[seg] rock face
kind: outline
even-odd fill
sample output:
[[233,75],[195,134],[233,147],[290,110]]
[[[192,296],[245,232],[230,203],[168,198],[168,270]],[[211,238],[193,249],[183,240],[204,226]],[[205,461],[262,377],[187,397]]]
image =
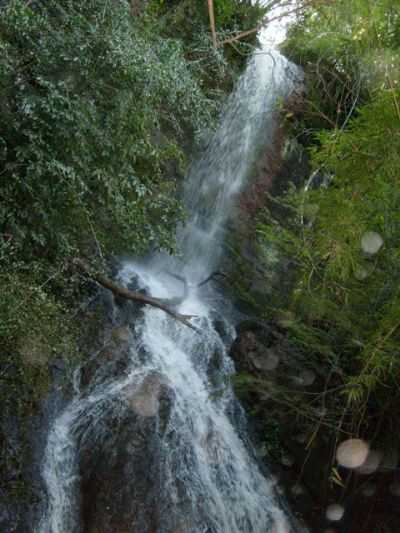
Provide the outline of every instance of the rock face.
[[[244,385],[242,400],[249,413],[256,413],[251,418],[261,449],[265,448],[266,453],[259,453],[269,464],[284,490],[292,508],[310,525],[310,531],[328,531],[334,521],[334,531],[347,531],[353,533],[368,533],[382,530],[382,523],[389,533],[396,533],[400,522],[398,470],[399,457],[395,450],[369,450],[367,443],[359,439],[344,439],[326,425],[328,410],[316,402],[316,398],[322,398],[325,382],[322,368],[311,368],[308,359],[289,341],[286,329],[274,321],[266,322],[247,320],[238,325],[236,339],[231,348],[231,356],[234,360],[237,372],[250,377],[250,385]],[[269,433],[271,427],[279,428],[278,442]],[[305,402],[305,398],[315,398],[310,407]],[[332,482],[334,468],[338,474],[337,482]],[[365,512],[366,505],[370,511],[367,518]]]
[[[269,348],[259,341],[255,332],[250,330],[251,331],[244,331],[238,338],[232,350],[232,354],[239,367],[250,372],[255,372],[259,371],[267,374],[271,371],[276,370],[280,361],[279,355],[271,348]],[[245,352],[246,357],[242,357]]]
[[162,378],[158,373],[154,373],[147,376],[146,377],[138,388],[139,389],[130,392],[128,388],[127,395],[127,401],[129,406],[133,411],[133,412],[142,417],[152,417],[157,416],[160,408],[160,401],[165,393],[167,393],[167,387]]
[[159,531],[159,509],[157,503],[157,492],[153,487],[158,485],[160,474],[160,463],[158,452],[173,400],[173,393],[158,375],[150,375],[134,393],[128,389],[124,391],[120,401],[115,404],[103,419],[101,433],[93,446],[93,435],[88,446],[83,443],[80,468],[82,477],[81,488],[82,521],[84,533],[140,533],[145,531],[150,533]]
[[[106,404],[102,412],[96,414],[96,420],[87,420],[87,427],[79,429],[81,436],[80,446],[81,502],[81,521],[83,533],[150,533],[159,531],[160,525],[159,509],[157,505],[157,492],[153,488],[159,484],[161,463],[158,452],[169,420],[169,414],[174,402],[174,393],[161,374],[154,372],[147,375],[141,383],[128,385]],[[116,378],[126,375],[129,359],[133,356],[139,359],[145,355],[139,353],[131,354],[132,329],[123,320],[121,325],[113,325],[108,334],[109,341],[105,345],[100,357],[87,366],[83,376],[85,386],[90,386],[100,376],[106,374],[111,377]],[[120,317],[124,319],[124,302],[119,310]]]
[[[16,487],[20,477],[20,470],[17,458],[23,454],[19,425],[19,421],[17,417],[8,417],[2,419],[0,425],[2,439],[2,460],[1,462],[3,482],[12,488]],[[19,511],[21,511],[21,506],[16,501],[15,495],[11,490],[9,495],[5,492],[1,491],[0,496],[0,531],[15,531],[19,522]]]
[[237,336],[232,346],[230,355],[234,360],[237,372],[252,374],[267,381],[271,390],[280,385],[302,388],[313,384],[316,378],[316,369],[307,368],[307,362],[297,349],[288,341],[285,330],[275,322],[265,323],[250,320],[240,323],[237,329]]
[[139,430],[131,431],[135,426],[135,416],[133,412],[127,412],[120,424],[109,432],[109,437],[103,443],[102,450],[88,450],[86,456],[82,458],[81,469],[83,474],[82,495],[83,530],[88,533],[136,532],[157,530],[156,502],[147,496],[155,493],[151,489],[157,481],[157,462],[154,463],[156,424],[155,418],[147,418],[140,426]]

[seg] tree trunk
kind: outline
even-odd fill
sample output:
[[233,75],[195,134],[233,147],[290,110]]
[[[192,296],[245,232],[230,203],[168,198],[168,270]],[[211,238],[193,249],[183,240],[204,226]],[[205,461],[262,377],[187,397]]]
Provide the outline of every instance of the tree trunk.
[[212,36],[213,44],[213,45],[216,50],[218,44],[217,41],[217,37],[215,25],[215,20],[214,9],[213,0],[208,0],[208,8],[210,24]]

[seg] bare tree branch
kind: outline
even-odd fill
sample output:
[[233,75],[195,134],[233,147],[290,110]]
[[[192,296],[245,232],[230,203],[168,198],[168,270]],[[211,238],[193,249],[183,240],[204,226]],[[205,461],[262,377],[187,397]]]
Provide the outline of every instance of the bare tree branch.
[[[298,14],[308,7],[312,7],[318,0],[303,1],[300,5],[295,7],[289,10],[270,18],[266,17],[257,27],[239,33],[218,43],[218,47],[225,44],[230,44],[234,42],[242,39],[250,35],[259,31],[275,20],[279,20],[293,14]],[[271,6],[279,5],[279,2],[273,2]],[[290,1],[289,3],[286,5],[290,5]]]
[[212,273],[208,276],[208,277],[199,283],[198,282],[197,287],[200,287],[204,285],[213,279],[218,276],[222,277],[227,278],[227,277],[224,273],[216,271]]
[[100,273],[93,271],[85,261],[79,258],[76,258],[73,263],[77,266],[91,278],[105,288],[109,290],[116,296],[160,309],[180,322],[190,328],[196,331],[200,331],[193,325],[189,321],[194,315],[183,315],[175,311],[165,304],[165,301],[142,294],[137,292],[131,291],[119,285]]

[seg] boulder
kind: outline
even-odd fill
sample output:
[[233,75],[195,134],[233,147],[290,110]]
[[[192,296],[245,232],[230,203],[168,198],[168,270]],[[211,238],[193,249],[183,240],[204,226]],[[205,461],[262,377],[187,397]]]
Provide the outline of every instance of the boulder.
[[82,475],[81,488],[82,515],[83,533],[89,533],[152,533],[160,530],[159,493],[154,487],[158,485],[162,466],[160,454],[162,436],[167,426],[170,410],[174,400],[172,391],[159,374],[149,374],[137,388],[130,386],[121,392],[121,398],[104,414],[99,431],[99,422],[96,423],[96,438],[92,435],[82,446],[80,470]]

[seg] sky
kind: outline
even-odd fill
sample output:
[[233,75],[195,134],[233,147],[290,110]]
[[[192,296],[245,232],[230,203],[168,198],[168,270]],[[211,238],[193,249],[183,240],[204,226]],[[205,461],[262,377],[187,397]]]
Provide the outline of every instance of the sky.
[[[286,33],[286,29],[289,23],[295,19],[293,14],[280,19],[274,20],[260,31],[259,38],[261,43],[269,47],[276,47],[285,40]],[[278,6],[272,9],[269,14],[269,18],[274,18],[285,12],[290,11],[291,7],[287,5],[285,0],[285,7]],[[262,0],[260,3],[267,6],[272,0]],[[293,7],[297,2],[292,1]]]

